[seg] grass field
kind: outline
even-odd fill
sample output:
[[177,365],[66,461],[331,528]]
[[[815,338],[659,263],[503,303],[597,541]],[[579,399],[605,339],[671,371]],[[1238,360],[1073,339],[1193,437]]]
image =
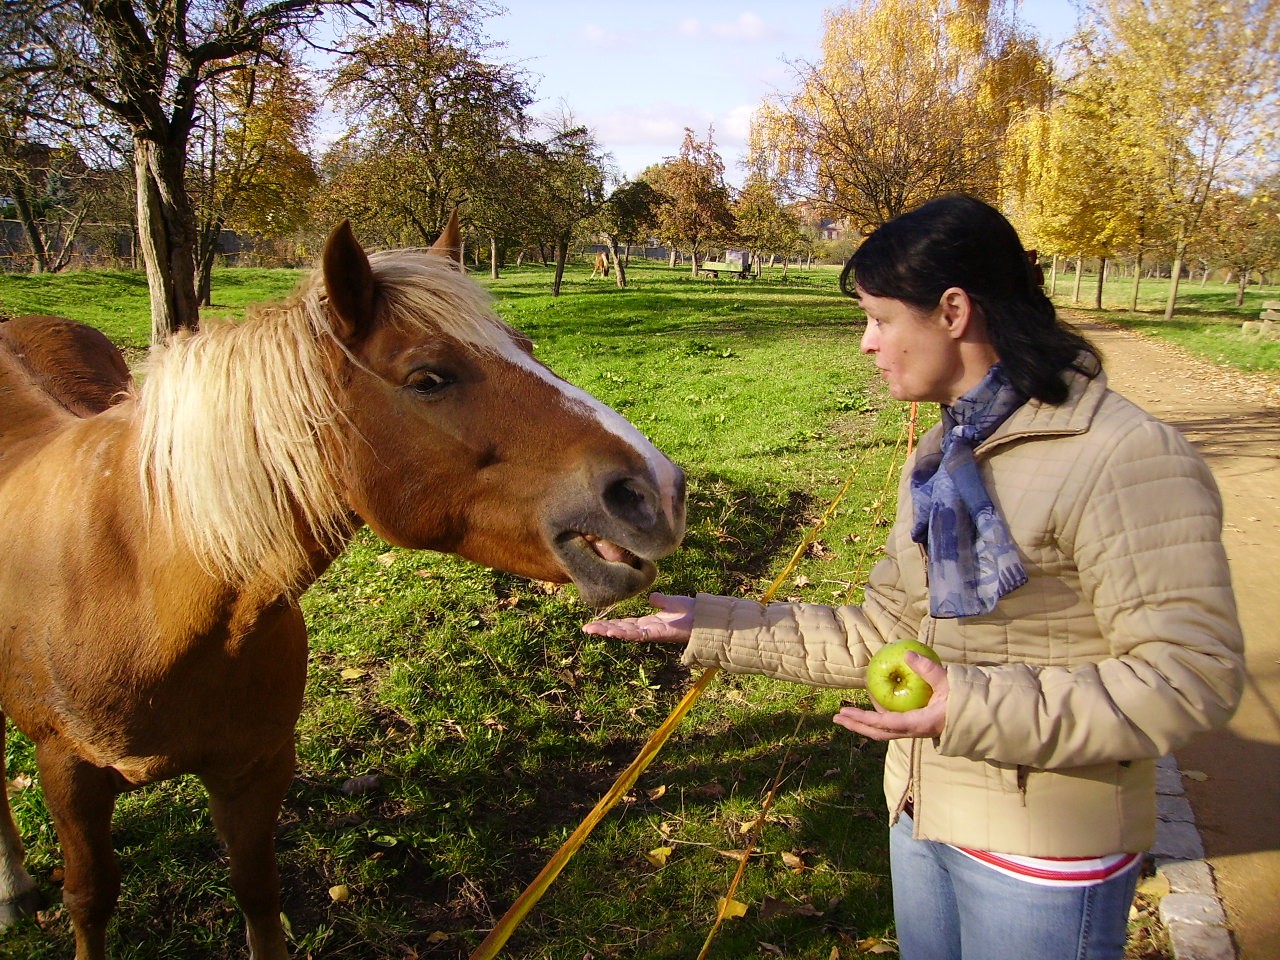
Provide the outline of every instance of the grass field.
[[[690,681],[675,652],[584,636],[579,625],[591,615],[571,590],[521,580],[440,555],[392,549],[365,530],[303,600],[313,639],[307,697],[299,732],[299,770],[278,831],[286,915],[299,958],[466,958],[661,723]],[[549,297],[550,271],[531,265],[489,282],[504,318],[533,337],[540,359],[626,414],[689,473],[689,531],[683,548],[663,565],[658,590],[761,596],[852,472],[851,489],[778,594],[828,603],[856,601],[891,517],[907,409],[890,399],[858,347],[863,318],[837,290],[834,267],[750,281],[690,279],[685,271],[634,262],[626,291],[573,265],[560,298]],[[842,733],[829,722],[841,695],[752,678],[718,677],[626,800],[605,819],[510,941],[504,956],[544,960],[692,958],[701,947],[771,784],[783,781],[736,898],[749,908],[718,933],[710,957],[778,956],[814,960],[872,955],[893,937],[880,768],[882,748]],[[243,957],[243,930],[198,783],[186,778],[124,796],[117,811],[115,839],[124,872],[121,905],[110,935],[120,957],[141,960]],[[145,288],[132,274],[0,277],[0,313],[56,312],[99,325],[119,341],[140,349],[149,335]],[[5,769],[33,871],[53,907],[34,923],[0,934],[0,957],[46,960],[71,953],[69,925],[58,906],[59,851],[41,799],[30,743],[11,735]],[[282,295],[298,276],[287,271],[234,271],[215,274],[213,314],[236,316],[248,302]]]
[[[286,911],[299,957],[466,957],[659,725],[690,679],[674,653],[584,636],[579,625],[591,616],[571,588],[550,588],[439,555],[392,549],[366,531],[304,598],[313,645],[307,701],[299,732],[300,765],[278,833]],[[561,298],[549,297],[549,271],[531,266],[491,284],[505,318],[535,338],[540,359],[625,413],[689,473],[691,522],[684,548],[664,565],[658,589],[758,594],[772,580],[852,467],[860,479],[781,593],[829,601],[851,597],[876,555],[905,410],[889,399],[857,348],[861,316],[836,290],[834,269],[750,282],[694,280],[660,266],[636,264],[628,290],[571,271]],[[752,679],[718,678],[629,797],[605,820],[511,940],[507,957],[688,957],[697,953],[738,862],[731,858],[786,757],[782,787],[738,896],[750,910],[719,933],[712,956],[741,957],[770,942],[794,957],[822,958],[892,935],[877,748],[840,734],[829,721],[840,696]],[[115,824],[125,886],[112,938],[125,958],[242,956],[243,930],[198,784],[187,778],[122,797]],[[56,290],[49,278],[0,278],[0,311],[76,314],[136,347],[147,339],[145,296],[125,304],[130,277],[112,273],[48,303],[23,298]],[[34,875],[57,905],[58,851],[37,782],[13,792]],[[42,920],[0,936],[0,955],[44,960],[69,954],[69,925],[56,906]],[[293,280],[272,272],[231,272],[216,277],[215,310],[236,309],[232,297],[276,295]],[[6,775],[21,787],[35,768],[28,743],[11,736]],[[360,777],[377,777],[367,793],[343,785]]]
[[1240,327],[1243,320],[1256,320],[1264,302],[1280,300],[1280,286],[1248,286],[1243,305],[1235,306],[1236,287],[1232,284],[1186,280],[1179,285],[1178,303],[1173,320],[1165,321],[1163,316],[1169,285],[1168,280],[1144,280],[1140,287],[1137,311],[1129,309],[1132,299],[1131,281],[1126,279],[1108,280],[1104,285],[1101,312],[1093,308],[1097,278],[1084,276],[1079,303],[1074,298],[1073,276],[1059,278],[1053,298],[1057,306],[1172,343],[1203,359],[1247,371],[1280,372],[1280,339],[1263,340],[1242,333]]

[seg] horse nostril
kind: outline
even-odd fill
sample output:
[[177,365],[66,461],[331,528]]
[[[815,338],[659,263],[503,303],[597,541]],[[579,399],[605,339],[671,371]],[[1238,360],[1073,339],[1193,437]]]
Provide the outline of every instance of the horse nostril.
[[624,477],[613,481],[606,486],[603,495],[604,502],[611,515],[636,527],[645,528],[652,527],[656,520],[656,514],[653,502],[653,495],[648,486],[632,477]]

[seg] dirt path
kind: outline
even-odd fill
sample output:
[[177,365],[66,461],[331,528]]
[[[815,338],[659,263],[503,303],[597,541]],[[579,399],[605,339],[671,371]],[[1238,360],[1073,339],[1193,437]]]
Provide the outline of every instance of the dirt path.
[[1222,490],[1225,512],[1224,534],[1245,637],[1248,678],[1241,707],[1227,728],[1200,738],[1176,754],[1181,771],[1205,773],[1205,780],[1186,778],[1186,789],[1241,960],[1277,960],[1280,956],[1280,567],[1280,377],[1239,374],[1200,360],[1155,340],[1081,320],[1080,329],[1102,349],[1111,386],[1151,412],[1179,428],[1205,456]]

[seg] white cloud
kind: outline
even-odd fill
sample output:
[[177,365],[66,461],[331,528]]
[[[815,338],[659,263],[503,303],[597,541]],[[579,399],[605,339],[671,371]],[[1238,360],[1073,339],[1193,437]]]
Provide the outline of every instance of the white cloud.
[[699,39],[703,34],[703,27],[699,20],[692,18],[681,19],[677,26],[676,31],[678,36],[688,39]]
[[751,120],[758,106],[751,104],[743,104],[732,108],[717,126],[717,139],[727,145],[744,146],[748,141]]
[[731,23],[715,23],[710,29],[711,34],[720,39],[734,40],[746,42],[759,42],[774,39],[784,35],[784,31],[774,28],[758,15],[752,12],[743,12]]
[[618,31],[612,30],[594,23],[582,24],[578,31],[578,35],[591,47],[599,49],[611,49],[626,48],[631,46],[630,37]]

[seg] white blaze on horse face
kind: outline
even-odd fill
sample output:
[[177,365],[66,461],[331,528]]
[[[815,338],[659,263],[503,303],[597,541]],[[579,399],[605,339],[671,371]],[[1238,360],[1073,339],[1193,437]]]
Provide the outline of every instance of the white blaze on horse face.
[[606,430],[623,440],[643,456],[662,495],[664,513],[674,523],[680,514],[676,502],[680,485],[676,466],[649,441],[630,421],[595,397],[562,379],[511,340],[504,344],[502,355],[513,364],[531,373],[559,391],[569,403],[580,407]]

